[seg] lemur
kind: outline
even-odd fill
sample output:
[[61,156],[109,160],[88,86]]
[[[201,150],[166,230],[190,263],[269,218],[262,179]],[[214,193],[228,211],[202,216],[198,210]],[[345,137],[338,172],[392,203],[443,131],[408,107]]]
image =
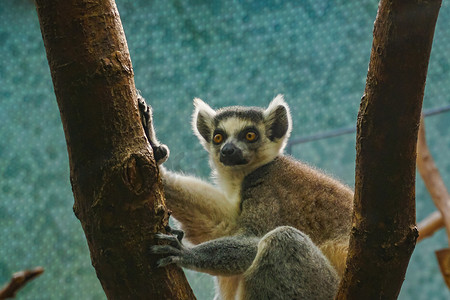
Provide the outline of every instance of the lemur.
[[[217,293],[215,299],[332,299],[337,291],[339,280],[344,270],[348,247],[353,203],[353,193],[351,189],[334,179],[307,165],[283,154],[292,126],[290,110],[282,95],[277,95],[267,108],[233,106],[215,110],[200,99],[194,99],[193,130],[208,153],[215,185],[194,177],[172,172],[160,166],[167,205],[185,233],[185,238],[193,245],[187,246],[182,243],[180,236],[158,234],[156,238],[168,241],[167,245],[152,246],[151,252],[164,256],[157,263],[161,267],[171,264],[211,274],[217,277]],[[151,111],[141,97],[140,104],[143,122],[157,162],[166,161],[169,152],[168,148],[157,141],[151,122]]]

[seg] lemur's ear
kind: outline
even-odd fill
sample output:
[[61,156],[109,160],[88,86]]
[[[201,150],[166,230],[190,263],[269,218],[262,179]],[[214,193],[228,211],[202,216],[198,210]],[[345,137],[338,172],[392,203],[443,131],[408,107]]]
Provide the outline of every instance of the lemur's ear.
[[290,135],[292,124],[290,112],[289,107],[285,101],[283,95],[277,95],[271,102],[268,107],[264,112],[264,116],[266,129],[266,133],[269,139],[273,141],[276,139],[287,139]]
[[202,143],[208,144],[211,138],[213,125],[213,118],[215,117],[216,113],[211,107],[200,99],[195,97],[194,102],[195,108],[192,119],[192,124],[193,130]]

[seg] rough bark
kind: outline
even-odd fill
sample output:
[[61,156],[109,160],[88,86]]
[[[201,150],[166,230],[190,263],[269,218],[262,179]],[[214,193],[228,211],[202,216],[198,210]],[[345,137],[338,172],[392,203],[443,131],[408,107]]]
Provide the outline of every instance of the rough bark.
[[347,267],[336,299],[394,299],[398,296],[418,233],[415,224],[415,170],[416,144],[425,83],[434,30],[440,6],[441,0],[420,1],[402,0],[381,0],[374,28],[374,35],[365,92],[361,102],[357,123],[355,196],[353,222]]
[[108,299],[190,299],[194,298],[181,270],[174,267],[162,269],[154,269],[156,258],[149,253],[149,247],[154,243],[153,234],[162,230],[167,223],[168,214],[161,191],[161,183],[156,165],[142,128],[137,107],[137,96],[134,83],[132,66],[125,37],[117,9],[113,0],[35,0],[56,96],[66,137],[70,166],[70,176],[75,200],[74,211],[82,224],[90,250],[92,263]]

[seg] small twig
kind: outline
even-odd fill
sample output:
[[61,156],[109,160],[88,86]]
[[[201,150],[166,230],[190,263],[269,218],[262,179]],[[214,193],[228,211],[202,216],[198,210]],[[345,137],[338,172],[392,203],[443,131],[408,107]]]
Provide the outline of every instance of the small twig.
[[[429,192],[434,203],[438,209],[438,212],[434,213],[431,217],[427,218],[429,225],[419,230],[419,237],[422,236],[422,240],[427,234],[432,235],[435,230],[439,229],[441,224],[445,224],[448,241],[450,244],[450,197],[440,174],[436,166],[426,143],[424,118],[422,116],[419,131],[417,149],[417,167],[422,178]],[[435,252],[442,275],[448,287],[450,288],[450,248],[446,248]],[[434,231],[424,232],[424,228],[433,229]]]
[[[417,167],[419,172],[432,199],[441,214],[442,223],[446,226],[448,240],[450,243],[450,197],[438,169],[428,148],[426,141],[424,120],[422,116],[419,131],[417,149]],[[424,228],[419,227],[419,239],[422,239],[426,236],[423,234]],[[436,215],[433,224],[439,224]],[[428,236],[432,235],[434,231],[428,231]],[[439,229],[439,227],[434,226],[435,230]]]
[[24,286],[30,281],[38,276],[44,272],[44,269],[41,267],[37,267],[37,268],[30,270],[21,271],[13,274],[11,279],[9,283],[4,286],[0,291],[0,299],[14,298],[18,290]]
[[419,238],[418,236],[417,242],[421,242],[424,239],[430,237],[437,231],[443,227],[444,227],[444,222],[441,214],[439,211],[435,211],[428,216],[419,223],[417,225],[419,233]]

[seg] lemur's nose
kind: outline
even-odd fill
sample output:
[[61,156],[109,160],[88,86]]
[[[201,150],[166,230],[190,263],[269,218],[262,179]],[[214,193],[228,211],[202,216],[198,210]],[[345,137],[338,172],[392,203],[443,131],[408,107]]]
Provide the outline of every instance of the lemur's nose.
[[231,142],[227,143],[221,148],[220,153],[220,161],[223,165],[227,166],[231,166],[242,165],[248,163],[247,159],[244,158],[242,150]]
[[236,147],[232,144],[230,143],[226,143],[228,144],[225,144],[221,150],[221,154],[227,156],[233,155],[235,152]]

